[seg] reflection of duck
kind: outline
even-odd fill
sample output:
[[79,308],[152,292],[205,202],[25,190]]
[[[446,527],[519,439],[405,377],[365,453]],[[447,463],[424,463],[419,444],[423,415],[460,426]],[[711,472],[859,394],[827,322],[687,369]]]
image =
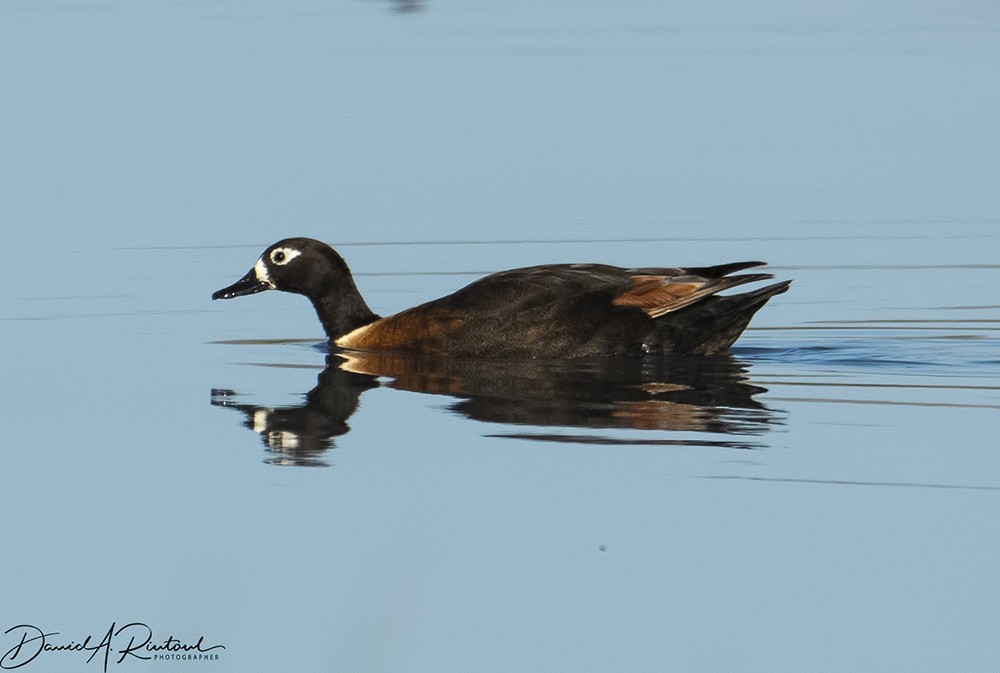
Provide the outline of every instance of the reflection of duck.
[[790,280],[772,284],[751,292],[727,296],[718,293],[743,284],[772,278],[770,274],[729,275],[763,263],[749,262],[698,268],[621,268],[596,264],[546,265],[505,271],[487,276],[450,295],[384,318],[372,312],[361,296],[342,257],[326,244],[308,238],[289,238],[269,246],[248,273],[236,283],[213,294],[213,299],[234,297],[274,289],[301,294],[310,298],[332,344],[358,350],[403,350],[463,357],[534,358],[563,358],[664,352],[702,354],[725,352],[746,327],[753,315],[773,296],[787,290]]
[[[393,353],[336,352],[329,355],[316,387],[307,394],[305,406],[273,408],[236,403],[232,391],[213,391],[213,404],[239,409],[246,415],[245,425],[261,435],[276,464],[325,465],[322,456],[333,444],[332,438],[348,432],[347,420],[358,407],[360,394],[387,378],[386,387],[457,398],[449,409],[475,420],[520,425],[655,430],[752,435],[765,433],[774,421],[774,413],[752,398],[765,390],[746,382],[746,366],[729,356],[596,358],[565,361],[469,359]],[[719,441],[660,439],[640,441],[647,444],[700,444],[745,448],[752,445],[728,437]],[[558,435],[515,436],[550,440]]]
[[230,390],[212,389],[212,404],[239,410],[245,414],[245,426],[260,434],[271,455],[268,459],[268,463],[316,466],[326,466],[323,456],[333,445],[333,438],[349,432],[348,418],[357,410],[361,393],[379,385],[375,377],[351,372],[340,368],[336,360],[328,357],[328,366],[320,373],[317,385],[307,394],[304,405],[292,407],[266,407],[236,402],[237,393]]

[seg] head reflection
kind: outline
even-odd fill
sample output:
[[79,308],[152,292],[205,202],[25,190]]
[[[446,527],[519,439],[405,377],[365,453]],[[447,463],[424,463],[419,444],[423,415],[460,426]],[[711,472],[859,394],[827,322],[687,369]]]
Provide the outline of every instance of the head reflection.
[[317,385],[306,396],[305,403],[299,406],[270,407],[239,403],[236,391],[220,389],[212,389],[212,405],[236,409],[244,415],[244,426],[259,434],[268,453],[265,461],[273,465],[328,466],[324,456],[334,445],[334,438],[349,432],[348,419],[358,408],[361,392],[379,385],[375,377],[346,371],[339,366],[340,361],[330,355],[326,367],[319,376]]
[[[348,418],[358,409],[362,392],[378,386],[452,397],[451,410],[477,421],[521,426],[710,433],[724,438],[699,440],[659,437],[635,441],[588,436],[587,443],[758,448],[748,437],[761,435],[777,422],[775,413],[753,397],[766,389],[750,384],[746,364],[730,356],[608,358],[564,361],[493,361],[379,353],[338,352],[330,354],[316,386],[306,395],[305,404],[292,407],[268,407],[240,403],[234,390],[213,389],[212,404],[238,410],[244,415],[244,425],[260,435],[268,453],[266,462],[277,465],[326,466],[325,453],[334,446],[334,438],[349,432]],[[498,436],[541,441],[580,441],[581,436],[544,433],[509,432]]]

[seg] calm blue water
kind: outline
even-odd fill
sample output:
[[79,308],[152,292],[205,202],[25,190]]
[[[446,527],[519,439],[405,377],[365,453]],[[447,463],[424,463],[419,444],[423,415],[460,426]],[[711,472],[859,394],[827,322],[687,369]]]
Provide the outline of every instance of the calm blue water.
[[[62,2],[0,2],[0,218],[7,243],[0,296],[3,550],[0,574],[0,657],[31,672],[104,670],[157,671],[995,671],[998,665],[1000,459],[994,434],[1000,409],[999,110],[1000,11],[982,2],[850,3],[823,8],[789,3],[420,3]],[[386,314],[447,293],[491,270],[548,262],[601,262],[638,267],[764,259],[794,288],[768,304],[727,361],[645,364],[638,373],[603,363],[421,369],[381,361],[376,378],[328,367],[320,327],[304,298],[274,293],[212,304],[209,294],[245,273],[265,245],[292,234],[322,238],[342,251],[373,309]],[[201,644],[212,660],[143,660],[120,652],[146,634],[148,626],[152,644]],[[32,653],[39,632],[49,645],[92,648]]]

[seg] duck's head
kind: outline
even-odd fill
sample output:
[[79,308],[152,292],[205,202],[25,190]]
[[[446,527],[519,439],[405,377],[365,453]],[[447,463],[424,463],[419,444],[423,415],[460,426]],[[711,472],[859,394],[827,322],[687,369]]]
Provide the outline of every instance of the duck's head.
[[289,238],[274,243],[263,252],[249,272],[233,284],[212,294],[212,299],[227,299],[256,293],[271,289],[300,294],[315,299],[347,282],[353,285],[347,265],[339,254],[326,244],[310,238]]

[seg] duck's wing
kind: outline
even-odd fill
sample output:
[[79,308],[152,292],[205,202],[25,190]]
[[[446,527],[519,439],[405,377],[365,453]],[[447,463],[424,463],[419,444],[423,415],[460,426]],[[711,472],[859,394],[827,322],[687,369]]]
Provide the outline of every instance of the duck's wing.
[[[493,339],[504,341],[513,333],[521,339],[536,338],[547,343],[559,342],[559,333],[571,342],[580,329],[593,330],[610,321],[622,319],[620,308],[634,308],[654,319],[696,303],[729,288],[772,277],[767,274],[725,275],[761,264],[755,261],[709,267],[687,268],[624,268],[595,264],[545,265],[508,270],[486,276],[451,294],[376,321],[336,340],[339,346],[363,350],[377,348],[401,348],[443,352],[455,351],[453,339],[492,344]],[[482,349],[491,351],[492,345]]]
[[632,286],[613,300],[614,305],[638,307],[652,318],[657,318],[700,301],[724,291],[744,284],[772,279],[773,275],[765,273],[744,274],[732,276],[726,275],[732,272],[762,265],[758,262],[745,262],[702,268],[680,269],[643,269],[629,270]]
[[712,295],[743,284],[773,278],[770,274],[759,273],[730,276],[734,272],[762,265],[762,262],[741,262],[707,267],[651,267],[630,269],[598,264],[545,265],[508,270],[487,276],[432,304],[440,302],[474,311],[502,308],[506,310],[527,310],[557,302],[575,302],[586,296],[591,301],[603,300],[614,305],[635,307],[655,318],[697,302]]
[[439,301],[458,304],[468,308],[516,307],[520,309],[529,309],[554,302],[574,300],[583,296],[606,295],[609,301],[628,290],[631,284],[628,271],[614,266],[595,264],[559,264],[519,268],[494,273],[478,280]]

